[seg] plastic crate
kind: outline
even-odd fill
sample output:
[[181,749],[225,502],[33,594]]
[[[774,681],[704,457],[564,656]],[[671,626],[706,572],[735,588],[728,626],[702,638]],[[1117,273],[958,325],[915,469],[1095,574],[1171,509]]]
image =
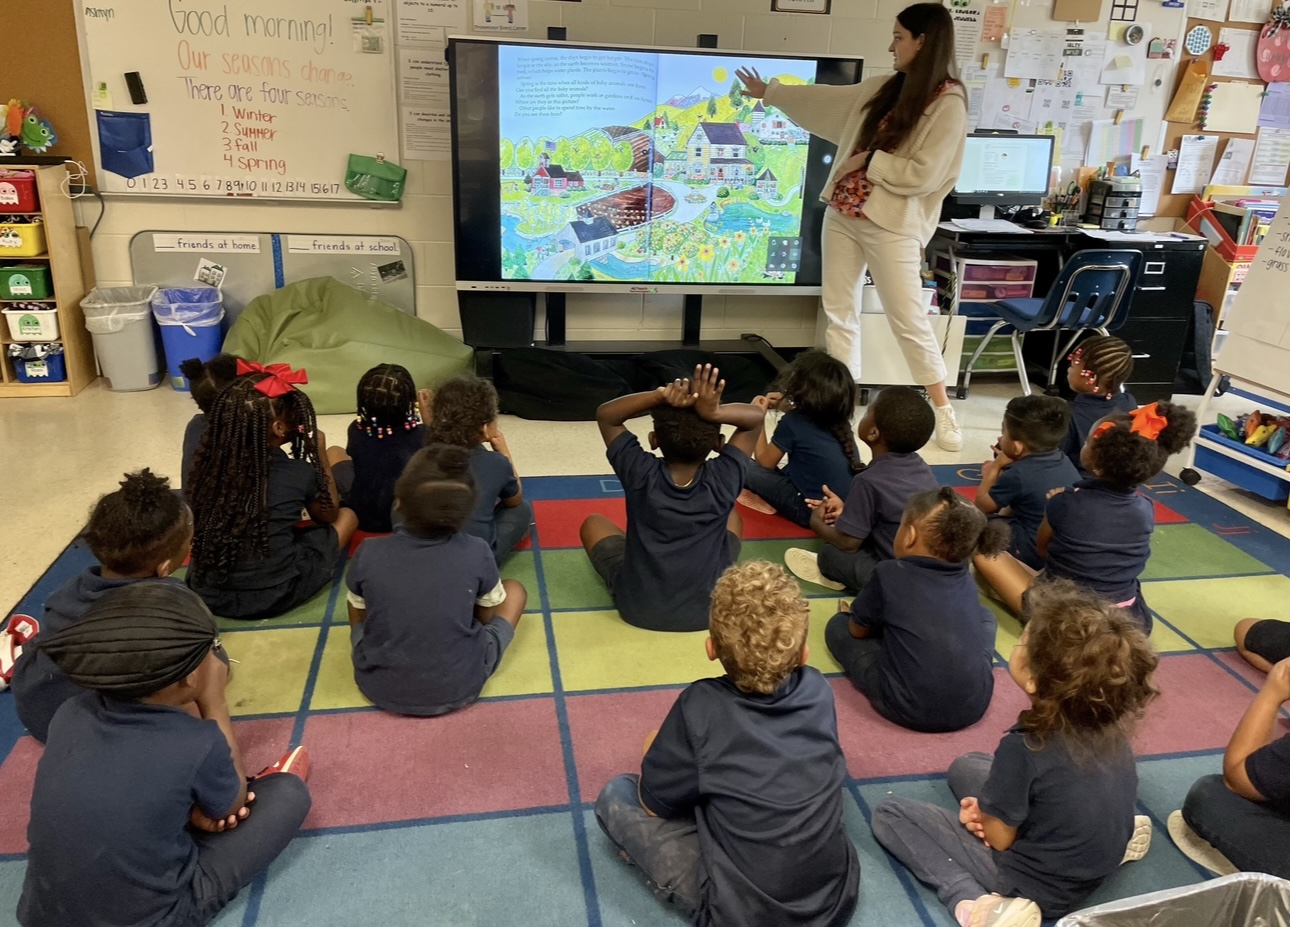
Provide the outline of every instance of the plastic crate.
[[49,267],[44,265],[34,265],[16,264],[0,266],[0,299],[11,300],[36,300],[47,299],[52,296]]
[[31,171],[15,170],[0,170],[0,211],[22,213],[38,212],[39,208],[35,174]]
[[46,238],[44,224],[39,222],[29,223],[9,223],[0,225],[0,257],[30,257],[44,254],[46,250]]
[[58,311],[54,306],[40,309],[9,307],[0,310],[8,326],[11,338],[16,342],[48,342],[56,340],[59,334],[58,319]]
[[[1225,455],[1198,442],[1195,451],[1195,468],[1230,482],[1273,502],[1285,503],[1290,497],[1290,482]],[[1259,462],[1284,470],[1290,462],[1226,437],[1214,423],[1201,426],[1200,432],[1205,438]]]
[[1196,233],[1206,238],[1212,247],[1225,261],[1232,262],[1254,261],[1259,245],[1238,245],[1214,215],[1214,203],[1195,196],[1188,208],[1187,223]]
[[65,356],[61,351],[61,345],[55,345],[60,351],[43,357],[27,359],[19,356],[11,357],[18,382],[31,384],[65,382],[67,378]]

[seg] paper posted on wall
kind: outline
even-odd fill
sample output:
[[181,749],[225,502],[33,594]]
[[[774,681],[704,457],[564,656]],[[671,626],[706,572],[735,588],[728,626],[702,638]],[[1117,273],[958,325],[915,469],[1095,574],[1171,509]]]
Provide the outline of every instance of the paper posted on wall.
[[1184,135],[1180,146],[1178,162],[1171,191],[1172,194],[1200,193],[1212,174],[1219,136],[1212,135]]

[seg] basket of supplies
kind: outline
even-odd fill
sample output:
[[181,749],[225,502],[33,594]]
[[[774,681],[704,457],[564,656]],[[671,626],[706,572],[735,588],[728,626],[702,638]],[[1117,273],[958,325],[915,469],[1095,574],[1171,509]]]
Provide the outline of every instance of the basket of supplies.
[[19,382],[30,384],[64,382],[67,376],[62,343],[17,343],[8,345],[7,352],[13,363],[16,377]]

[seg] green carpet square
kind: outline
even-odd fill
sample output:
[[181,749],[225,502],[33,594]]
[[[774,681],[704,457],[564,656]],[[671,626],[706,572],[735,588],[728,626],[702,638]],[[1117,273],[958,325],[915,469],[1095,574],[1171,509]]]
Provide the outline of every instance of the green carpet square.
[[[540,553],[545,584],[550,609],[613,609],[613,601],[608,589],[593,568],[585,551],[580,548],[546,551]],[[536,599],[536,585],[530,592],[531,598]]]
[[1232,631],[1236,621],[1246,618],[1264,619],[1269,618],[1285,619],[1290,595],[1290,578],[1282,575],[1150,583],[1144,585],[1144,595],[1149,606],[1159,615],[1204,648],[1229,648],[1234,646]]
[[1199,525],[1192,524],[1158,526],[1152,536],[1151,556],[1142,575],[1142,580],[1181,579],[1194,577],[1250,574],[1272,572],[1271,568]]
[[[332,584],[329,583],[310,599],[296,608],[275,618],[251,621],[216,616],[220,629],[241,630],[252,628],[275,628],[320,625],[326,621],[328,607]],[[336,610],[342,616],[339,620],[347,622],[342,589],[341,597]],[[183,567],[171,574],[174,578],[184,580],[189,567]]]
[[518,580],[525,588],[529,597],[530,606],[534,607],[538,606],[538,586],[535,559],[535,554],[531,551],[519,551],[511,554],[503,561],[500,570],[501,578]]

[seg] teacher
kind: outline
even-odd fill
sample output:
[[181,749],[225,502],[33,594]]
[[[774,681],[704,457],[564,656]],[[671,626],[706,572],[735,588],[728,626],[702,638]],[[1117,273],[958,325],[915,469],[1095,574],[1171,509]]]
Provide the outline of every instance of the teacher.
[[964,151],[966,128],[966,97],[962,84],[952,76],[955,43],[950,12],[939,3],[916,3],[898,13],[893,29],[894,76],[871,78],[857,85],[784,85],[774,78],[767,84],[753,68],[741,68],[737,73],[748,97],[763,98],[808,131],[837,145],[839,151],[820,198],[827,204],[822,231],[822,306],[827,318],[826,346],[829,354],[846,363],[857,381],[861,373],[859,287],[867,266],[885,314],[904,355],[914,382],[924,386],[936,412],[935,440],[944,450],[961,451],[963,438],[947,394],[946,371],[940,345],[924,307],[921,275],[924,249],[933,235],[943,201],[957,179]]

